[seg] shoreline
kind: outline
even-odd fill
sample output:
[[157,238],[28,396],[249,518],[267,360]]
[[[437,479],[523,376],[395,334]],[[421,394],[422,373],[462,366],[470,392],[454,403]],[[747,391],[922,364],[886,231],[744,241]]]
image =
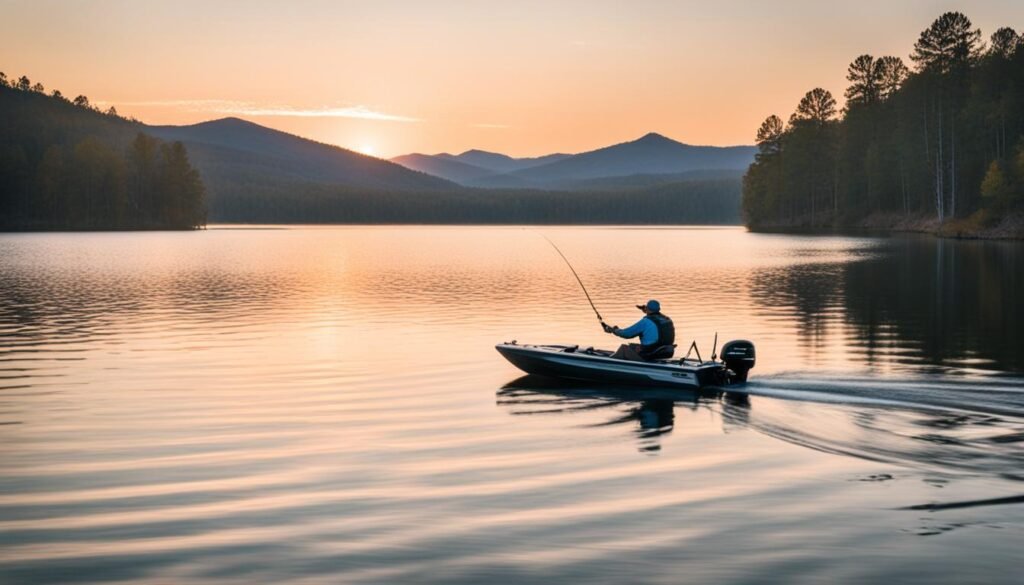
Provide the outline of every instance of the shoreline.
[[836,222],[812,225],[809,221],[801,221],[745,226],[752,232],[760,233],[819,234],[846,233],[853,231],[861,231],[874,234],[914,233],[949,239],[964,239],[1018,241],[1024,240],[1024,214],[1016,213],[1004,217],[996,223],[987,222],[984,217],[975,214],[967,218],[951,219],[941,223],[936,218],[916,215],[909,216],[898,214],[873,214],[854,222],[846,223]]
[[65,227],[12,227],[8,226],[0,227],[0,234],[41,233],[114,233],[137,232],[179,232],[202,231],[208,228],[205,226],[187,228],[181,227],[88,227],[81,226]]
[[225,229],[286,229],[298,226],[313,227],[444,227],[494,227],[517,228],[577,227],[660,229],[695,228],[704,229],[749,229],[741,223],[628,223],[554,223],[492,222],[398,222],[392,221],[370,222],[324,222],[320,223],[300,222],[290,222],[272,223],[260,221],[247,222],[214,221],[200,227],[194,228],[153,227],[149,228],[96,228],[72,227],[66,228],[44,227],[26,227],[22,228],[0,227],[0,234],[35,233],[63,233],[76,232],[81,233],[175,231],[199,231]]
[[754,233],[767,233],[801,235],[859,235],[882,236],[896,234],[922,234],[947,239],[1009,241],[1024,241],[1024,212],[1005,216],[995,225],[987,225],[978,217],[961,218],[940,223],[936,218],[893,214],[875,214],[851,223],[834,222],[826,224],[812,224],[807,221],[754,225],[717,223],[713,224],[696,223],[688,224],[664,223],[535,223],[491,222],[335,222],[313,223],[211,222],[203,226],[191,228],[171,227],[0,227],[0,234],[37,233],[109,233],[166,231],[173,232],[204,231],[210,229],[284,229],[297,226],[322,227],[342,226],[361,227],[389,226],[428,227],[448,226],[459,227],[549,227],[676,228],[682,227],[710,229],[742,228]]

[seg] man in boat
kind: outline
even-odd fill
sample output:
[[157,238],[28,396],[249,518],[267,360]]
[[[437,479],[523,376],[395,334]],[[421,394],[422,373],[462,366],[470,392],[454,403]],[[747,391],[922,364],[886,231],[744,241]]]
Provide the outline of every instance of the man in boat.
[[637,305],[637,308],[644,312],[645,316],[628,328],[622,329],[616,326],[610,326],[602,322],[602,326],[607,333],[611,333],[619,337],[629,339],[639,336],[640,343],[622,344],[619,349],[610,357],[632,361],[649,361],[653,359],[666,359],[671,357],[674,351],[674,325],[671,319],[662,313],[659,301],[651,299],[645,305]]

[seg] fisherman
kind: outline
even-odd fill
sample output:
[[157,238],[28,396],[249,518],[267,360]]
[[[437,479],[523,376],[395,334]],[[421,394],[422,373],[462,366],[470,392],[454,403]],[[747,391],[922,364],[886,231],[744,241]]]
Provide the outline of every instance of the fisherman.
[[629,339],[639,336],[640,343],[622,344],[619,348],[611,357],[631,361],[648,361],[654,359],[666,359],[672,357],[674,350],[674,340],[675,336],[674,325],[671,319],[662,313],[659,301],[651,299],[644,305],[636,305],[638,309],[644,312],[645,316],[631,326],[625,329],[621,329],[617,326],[610,326],[602,321],[601,325],[606,333],[611,333],[619,337]]

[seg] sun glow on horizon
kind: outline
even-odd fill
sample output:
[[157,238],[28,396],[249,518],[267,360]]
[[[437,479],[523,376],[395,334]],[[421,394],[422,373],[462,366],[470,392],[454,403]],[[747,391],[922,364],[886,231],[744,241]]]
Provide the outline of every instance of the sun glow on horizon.
[[[637,6],[615,0],[565,0],[561,2],[437,1],[376,3],[303,0],[301,11],[286,2],[251,2],[241,19],[236,3],[184,0],[157,2],[0,1],[0,68],[13,80],[23,75],[67,95],[78,95],[151,125],[189,125],[230,116],[254,120],[261,125],[383,159],[410,153],[462,152],[476,148],[518,157],[585,152],[655,132],[689,144],[725,146],[753,144],[759,126],[770,113],[786,119],[809,89],[821,86],[842,104],[848,64],[860,54],[908,56],[918,35],[945,9],[946,0],[894,3],[878,0],[844,3],[686,2],[657,0]],[[1024,21],[1024,1],[980,0],[960,4],[985,38],[1000,27]],[[138,47],[175,47],[165,51],[139,51]],[[773,30],[772,42],[765,42],[764,30]]]

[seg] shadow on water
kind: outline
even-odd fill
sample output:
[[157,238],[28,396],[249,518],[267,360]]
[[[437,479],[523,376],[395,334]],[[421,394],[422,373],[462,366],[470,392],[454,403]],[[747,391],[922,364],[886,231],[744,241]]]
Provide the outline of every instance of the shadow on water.
[[[973,387],[965,381],[953,381],[848,379],[828,382],[773,377],[744,385],[737,391],[694,392],[591,385],[526,375],[499,389],[496,402],[516,416],[559,416],[583,412],[608,411],[607,421],[578,428],[617,426],[630,427],[641,452],[656,453],[661,447],[659,440],[680,424],[677,408],[690,413],[704,408],[720,416],[723,431],[747,429],[811,450],[908,468],[922,474],[925,481],[939,487],[958,477],[982,477],[1024,483],[1024,392],[1019,384]],[[983,408],[972,411],[961,408],[973,400]],[[1022,503],[1016,496],[994,504]],[[884,401],[877,395],[890,396]]]
[[[695,392],[683,390],[666,390],[598,385],[527,375],[506,384],[497,392],[497,404],[508,409],[514,416],[563,415],[592,411],[608,411],[608,419],[597,424],[583,425],[582,428],[612,427],[629,427],[641,452],[656,453],[661,450],[660,438],[671,433],[676,425],[676,407],[692,412],[722,401],[742,411],[749,407],[749,401],[745,395],[714,392]],[[745,421],[746,416],[732,412],[729,421]]]

